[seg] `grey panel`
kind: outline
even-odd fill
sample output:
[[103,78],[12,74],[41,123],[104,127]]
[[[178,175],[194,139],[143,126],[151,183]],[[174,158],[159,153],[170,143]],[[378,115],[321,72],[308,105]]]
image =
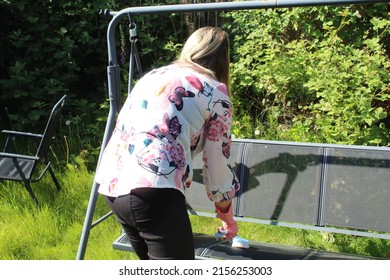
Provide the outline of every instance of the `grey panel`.
[[[205,211],[214,212],[214,204],[208,199],[205,188],[203,184],[202,169],[203,165],[202,156],[198,155],[195,159],[193,164],[194,172],[193,181],[190,187],[186,191],[186,196],[189,206],[195,210],[201,210]],[[243,142],[233,141],[231,148],[231,153],[229,159],[229,163],[235,172],[238,177],[240,176],[240,165],[243,148],[245,144]],[[233,201],[235,206],[237,204]]]
[[389,214],[390,196],[390,151],[361,150],[337,148],[329,148],[327,160],[325,202],[324,225],[337,226],[360,229],[365,229],[383,231],[390,231],[390,218]]
[[282,144],[284,145],[260,143],[248,143],[247,158],[245,164],[247,175],[244,176],[248,180],[240,199],[240,216],[255,217],[260,219],[284,221],[307,224],[316,224],[318,215],[319,196],[322,167],[322,154],[323,148],[318,146],[290,145]]

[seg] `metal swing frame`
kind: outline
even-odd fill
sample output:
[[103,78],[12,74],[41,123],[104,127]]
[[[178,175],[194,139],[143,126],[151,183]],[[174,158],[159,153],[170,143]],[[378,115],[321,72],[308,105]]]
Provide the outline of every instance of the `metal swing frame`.
[[[118,24],[124,19],[133,15],[146,14],[162,14],[192,12],[228,11],[241,10],[248,10],[272,8],[285,8],[315,6],[329,6],[359,4],[367,4],[384,3],[389,2],[382,0],[261,0],[257,1],[224,2],[212,3],[186,4],[173,5],[153,6],[132,7],[117,11],[105,11],[106,14],[113,16],[108,26],[107,35],[108,57],[107,75],[108,83],[108,94],[110,107],[97,165],[98,166],[100,162],[104,148],[105,148],[114,128],[116,117],[119,112],[121,107],[120,100],[120,67],[117,60],[115,35]],[[93,223],[93,217],[98,195],[98,184],[94,181],[92,185],[90,196],[85,218],[76,259],[80,260],[84,259],[86,249],[89,235],[91,229],[113,214],[110,212]],[[135,66],[140,68],[137,56],[133,51],[130,57],[129,72],[129,94],[132,88],[132,79]],[[134,46],[132,43],[132,51]],[[142,69],[140,73],[142,76]]]

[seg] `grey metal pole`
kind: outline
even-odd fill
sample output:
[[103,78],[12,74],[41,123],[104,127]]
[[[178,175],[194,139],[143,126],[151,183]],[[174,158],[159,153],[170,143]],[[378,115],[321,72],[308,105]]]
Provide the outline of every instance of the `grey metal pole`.
[[119,22],[130,14],[155,14],[191,12],[216,11],[248,10],[254,9],[275,8],[300,7],[311,6],[347,5],[358,4],[389,3],[389,0],[260,0],[258,1],[223,2],[213,3],[181,4],[175,5],[150,6],[134,7],[126,8],[117,12],[109,12],[113,17],[108,28],[107,38],[109,47],[108,56],[109,65],[117,65],[115,42],[115,30]]
[[[133,7],[124,9],[118,12],[109,12],[113,17],[109,24],[107,33],[108,55],[108,65],[107,69],[108,75],[108,87],[110,102],[110,109],[99,157],[98,162],[98,166],[103,151],[113,130],[115,123],[115,119],[120,107],[120,90],[119,86],[120,74],[117,58],[115,42],[115,31],[119,22],[125,17],[131,14],[154,14],[190,12],[246,10],[268,8],[281,8],[294,7],[317,6],[342,5],[361,4],[389,3],[389,0],[261,0],[257,1],[223,2],[213,3],[183,4],[175,5],[153,6]],[[98,184],[93,182],[90,198],[87,210],[76,259],[79,260],[84,259],[85,252],[91,227],[95,207],[98,195]]]
[[259,0],[257,1],[224,2],[210,3],[180,4],[174,5],[152,6],[132,7],[126,8],[118,12],[111,12],[111,15],[120,16],[122,13],[127,14],[129,13],[134,14],[153,14],[189,12],[219,11],[248,10],[252,9],[271,8],[303,7],[308,6],[321,6],[342,5],[361,4],[388,3],[390,0]]

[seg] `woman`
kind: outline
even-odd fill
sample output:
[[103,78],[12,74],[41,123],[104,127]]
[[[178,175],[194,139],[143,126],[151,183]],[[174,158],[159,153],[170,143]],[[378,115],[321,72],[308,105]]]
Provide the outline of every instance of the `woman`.
[[192,231],[185,203],[185,190],[190,187],[193,174],[192,161],[197,154],[203,151],[203,179],[209,199],[215,203],[215,207],[222,224],[218,230],[225,233],[224,238],[231,239],[237,235],[237,223],[233,220],[231,199],[239,188],[236,176],[227,164],[231,144],[230,133],[232,122],[232,107],[229,88],[229,46],[228,35],[219,27],[205,27],[197,30],[188,38],[177,61],[171,64],[152,71],[139,80],[120,111],[114,131],[102,157],[95,179],[100,184],[99,193],[105,195],[109,206],[113,211],[128,236],[135,251],[140,259],[194,259],[194,251]]

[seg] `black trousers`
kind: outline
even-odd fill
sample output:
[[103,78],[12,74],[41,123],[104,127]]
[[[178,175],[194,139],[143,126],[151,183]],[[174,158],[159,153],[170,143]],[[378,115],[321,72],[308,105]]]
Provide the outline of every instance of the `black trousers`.
[[133,190],[128,195],[117,197],[106,197],[107,202],[110,207],[125,231],[138,257],[143,260],[149,259],[160,260],[168,259],[183,260],[187,260],[194,259],[194,250],[192,230],[187,211],[184,195],[179,190],[164,188],[138,188]]

